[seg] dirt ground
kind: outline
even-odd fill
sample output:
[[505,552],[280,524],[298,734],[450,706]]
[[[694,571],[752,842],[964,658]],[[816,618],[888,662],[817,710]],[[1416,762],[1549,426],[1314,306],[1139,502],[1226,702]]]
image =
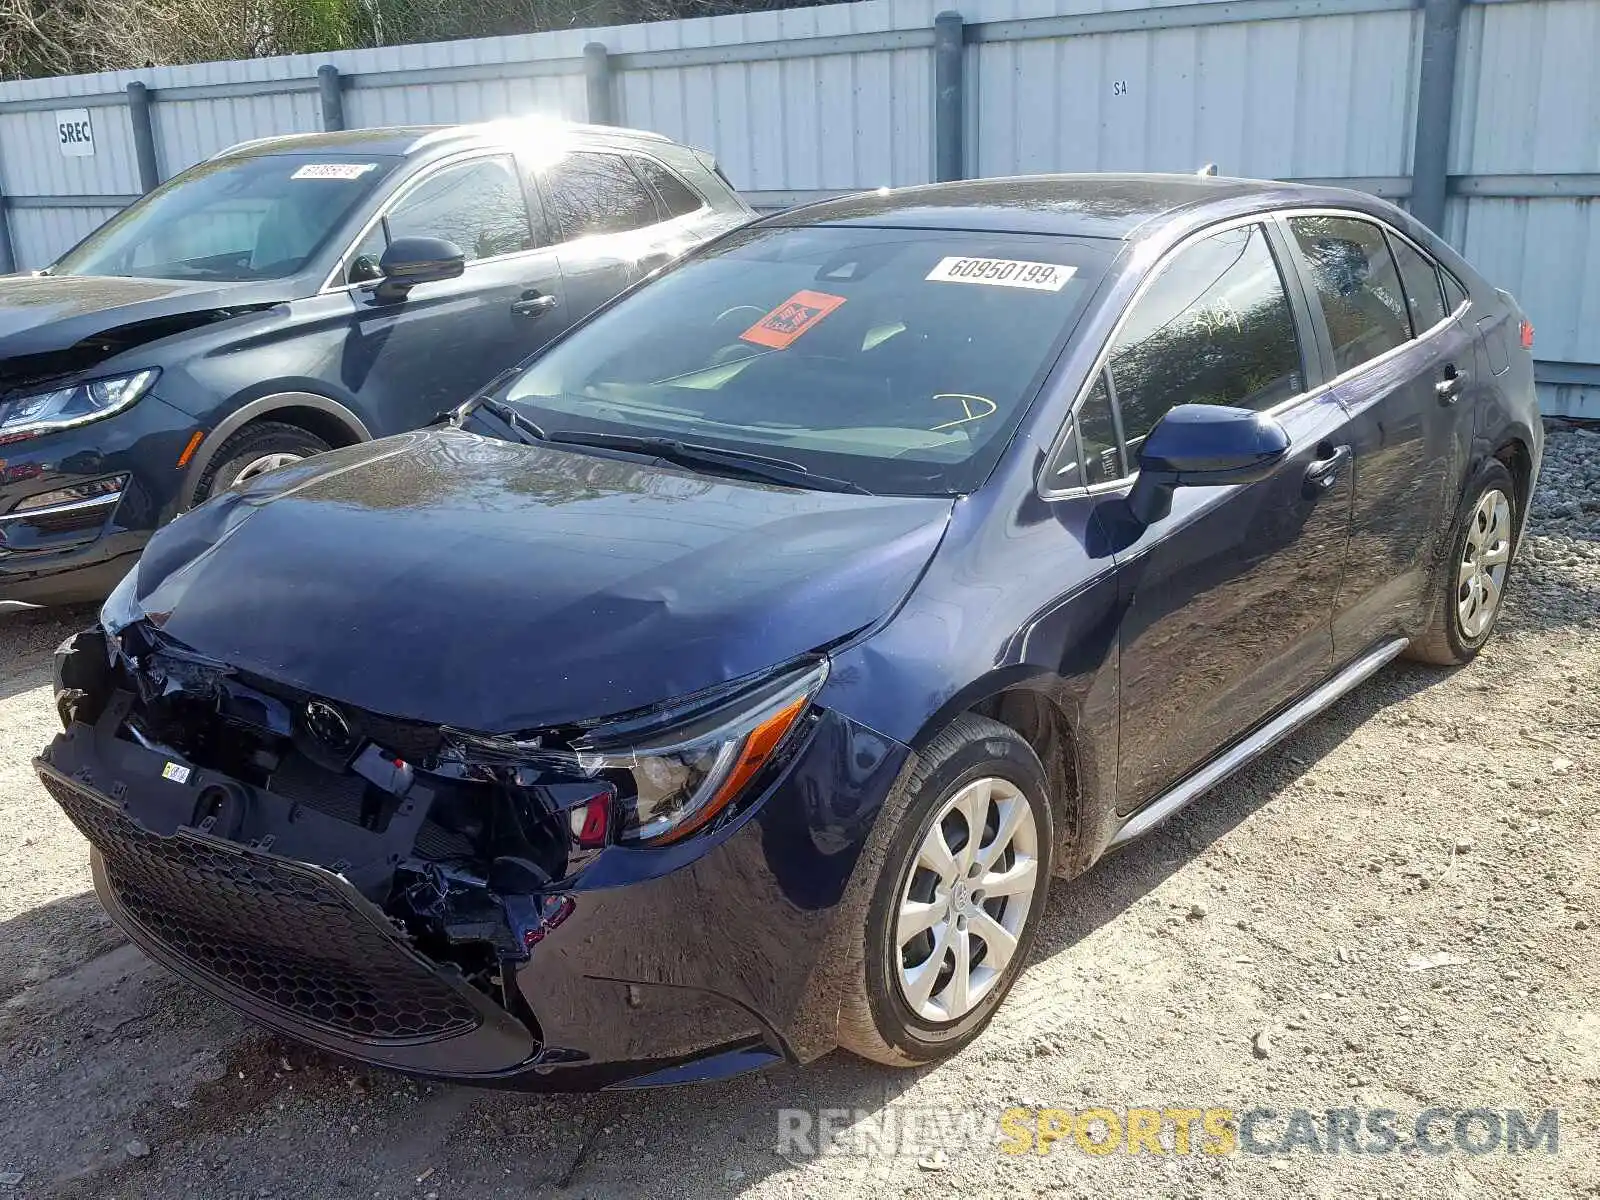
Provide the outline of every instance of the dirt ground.
[[[85,843],[37,785],[28,760],[53,732],[48,653],[89,610],[0,618],[0,1196],[351,1197],[623,1196],[888,1197],[901,1195],[1551,1197],[1600,1196],[1600,755],[1600,433],[1554,432],[1544,481],[1500,632],[1474,666],[1455,672],[1398,663],[1149,838],[1054,891],[1033,963],[986,1036],[954,1061],[915,1073],[890,1072],[842,1056],[694,1090],[541,1097],[432,1086],[350,1067],[269,1036],[149,963],[107,923],[89,889]],[[991,1122],[1012,1105],[1067,1108],[1391,1109],[1403,1128],[1423,1108],[1558,1111],[1558,1151],[1466,1153],[1087,1154],[1068,1138],[1046,1155],[1001,1153]],[[850,1109],[842,1124],[971,1117],[990,1121],[989,1133],[863,1154],[847,1128],[833,1151],[812,1157],[778,1139],[782,1109]]]

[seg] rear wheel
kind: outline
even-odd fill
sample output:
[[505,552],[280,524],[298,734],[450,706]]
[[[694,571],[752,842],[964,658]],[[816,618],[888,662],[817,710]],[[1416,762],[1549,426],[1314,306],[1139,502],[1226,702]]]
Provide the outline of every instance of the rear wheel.
[[1441,665],[1458,665],[1470,661],[1486,643],[1496,625],[1510,571],[1518,515],[1515,483],[1505,465],[1492,458],[1477,473],[1457,516],[1450,543],[1451,549],[1436,578],[1430,625],[1407,649],[1410,657]]
[[282,422],[258,421],[246,426],[228,438],[219,449],[201,479],[196,494],[196,504],[216,493],[247,482],[258,476],[331,449],[327,442],[299,427]]
[[839,1011],[839,1043],[856,1054],[888,1065],[911,1066],[952,1055],[978,1036],[1014,982],[1031,947],[1051,878],[1053,824],[1045,773],[1032,749],[1014,730],[991,720],[965,714],[931,742],[905,787],[896,789],[881,819],[895,822],[890,836],[867,865],[878,876]]

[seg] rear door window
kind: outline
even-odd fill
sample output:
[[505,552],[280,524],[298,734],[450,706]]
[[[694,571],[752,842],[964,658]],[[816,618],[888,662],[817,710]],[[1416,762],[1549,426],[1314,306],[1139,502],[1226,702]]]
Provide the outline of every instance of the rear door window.
[[544,177],[547,200],[566,241],[593,235],[622,233],[657,223],[659,216],[654,198],[621,154],[576,152],[547,168]]
[[1408,341],[1412,334],[1404,293],[1384,235],[1377,225],[1359,219],[1329,216],[1290,217],[1288,224],[1305,259],[1332,344],[1336,373],[1346,372]]
[[1135,304],[1116,338],[1107,365],[1113,400],[1119,409],[1128,456],[1133,459],[1145,436],[1170,408],[1185,403],[1214,404],[1264,410],[1305,390],[1303,366],[1293,318],[1279,269],[1261,226],[1251,225],[1218,232],[1177,252]]
[[653,189],[667,218],[673,218],[695,212],[706,205],[701,197],[668,168],[652,159],[637,156],[631,158],[631,162],[645,182]]
[[1441,290],[1438,266],[1403,238],[1391,235],[1389,240],[1399,268],[1414,331],[1420,334],[1445,319],[1447,310]]

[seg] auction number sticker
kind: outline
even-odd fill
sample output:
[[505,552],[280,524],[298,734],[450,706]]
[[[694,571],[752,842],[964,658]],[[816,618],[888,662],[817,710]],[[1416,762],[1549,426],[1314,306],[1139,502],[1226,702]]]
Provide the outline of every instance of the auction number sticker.
[[377,163],[315,163],[301,166],[293,172],[291,179],[344,180],[354,180],[377,168]]
[[924,278],[931,281],[968,283],[1058,292],[1075,274],[1075,267],[1033,261],[964,257],[945,257]]

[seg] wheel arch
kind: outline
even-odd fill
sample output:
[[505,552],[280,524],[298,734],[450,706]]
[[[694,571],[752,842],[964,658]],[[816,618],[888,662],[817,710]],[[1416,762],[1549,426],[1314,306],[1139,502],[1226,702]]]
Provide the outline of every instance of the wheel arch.
[[924,746],[936,733],[965,712],[988,718],[1013,730],[1027,742],[1039,758],[1050,784],[1050,799],[1055,820],[1055,861],[1057,875],[1077,873],[1083,866],[1085,803],[1083,759],[1078,723],[1040,677],[1018,679],[1004,674],[991,677],[989,689],[978,698],[967,697],[961,707],[946,707],[923,730],[916,743]]
[[1504,464],[1512,477],[1517,493],[1518,520],[1515,534],[1519,542],[1531,509],[1534,468],[1532,450],[1527,440],[1515,432],[1505,434],[1488,456]]
[[277,393],[257,398],[232,411],[207,433],[187,465],[180,497],[180,512],[192,506],[201,481],[217,454],[231,436],[253,423],[262,420],[271,420],[296,426],[320,438],[334,448],[372,440],[372,435],[360,417],[340,402],[315,393],[297,391]]

